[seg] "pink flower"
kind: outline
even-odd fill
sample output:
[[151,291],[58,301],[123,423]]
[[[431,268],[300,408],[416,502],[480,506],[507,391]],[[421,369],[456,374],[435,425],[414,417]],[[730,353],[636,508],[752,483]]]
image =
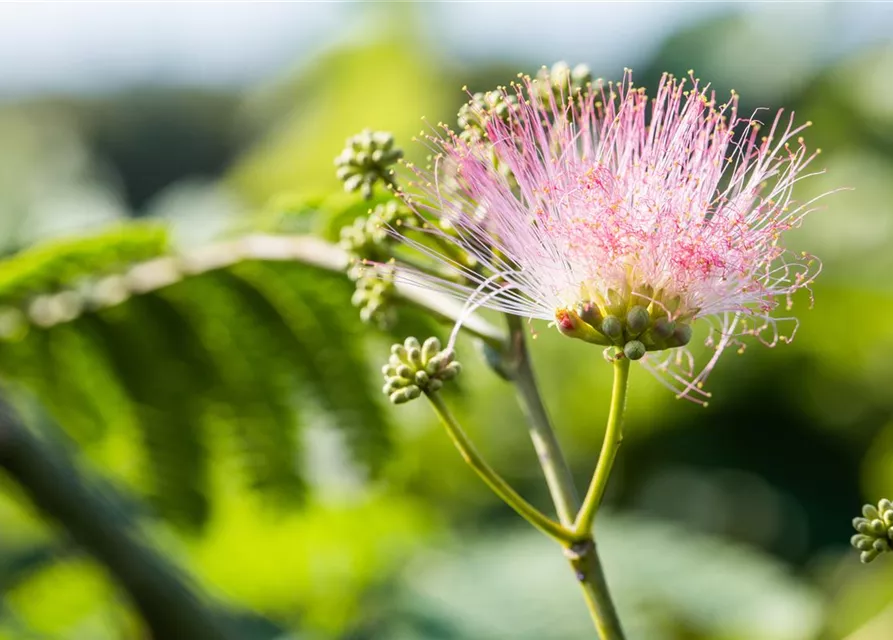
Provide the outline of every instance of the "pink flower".
[[[737,94],[723,104],[694,78],[679,80],[665,73],[652,100],[633,84],[628,71],[621,82],[545,91],[542,81],[526,77],[502,92],[502,98],[470,103],[482,130],[479,135],[459,135],[442,125],[442,133],[426,137],[434,152],[432,169],[413,169],[419,179],[403,197],[426,223],[418,228],[434,237],[432,242],[404,241],[425,253],[453,275],[441,278],[410,271],[408,281],[463,297],[469,313],[480,307],[554,322],[561,333],[595,343],[622,348],[626,356],[640,361],[680,395],[702,403],[709,395],[700,388],[722,351],[733,345],[743,349],[742,336],[752,335],[770,346],[793,337],[798,320],[770,316],[784,298],[789,309],[793,292],[810,286],[821,265],[809,255],[790,252],[780,242],[785,232],[799,225],[815,200],[800,205],[791,200],[792,189],[816,153],[808,154],[798,134],[811,123],[799,126],[779,112],[763,136],[759,122],[737,116]],[[703,319],[708,327],[706,341],[715,353],[699,368],[687,347],[693,322]],[[783,320],[792,323],[786,332],[778,326]]]

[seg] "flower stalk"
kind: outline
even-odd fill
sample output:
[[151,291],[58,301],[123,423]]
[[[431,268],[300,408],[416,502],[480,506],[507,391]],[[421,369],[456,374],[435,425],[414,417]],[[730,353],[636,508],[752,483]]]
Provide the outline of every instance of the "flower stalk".
[[580,503],[571,473],[539,392],[526,343],[522,321],[518,316],[507,315],[509,330],[509,355],[512,378],[521,405],[527,418],[529,434],[542,470],[560,522],[570,528],[573,524]]
[[498,497],[536,528],[560,543],[569,544],[573,542],[574,536],[572,532],[549,518],[522,497],[484,460],[439,395],[435,392],[425,392],[428,398],[437,413],[449,436],[465,461]]
[[620,621],[613,603],[596,548],[594,540],[591,536],[587,540],[565,549],[565,554],[569,560],[582,589],[584,597],[588,610],[601,640],[625,640]]
[[580,536],[591,532],[595,517],[606,489],[612,467],[623,438],[622,429],[622,422],[627,393],[630,362],[622,353],[616,353],[613,360],[614,376],[610,408],[603,444],[593,476],[582,505],[575,522],[575,532]]
[[[509,330],[509,342],[508,357],[511,361],[512,380],[516,387],[519,400],[527,415],[530,435],[541,467],[561,524],[574,530],[580,541],[564,546],[564,552],[581,587],[587,607],[600,637],[604,640],[624,640],[622,628],[611,597],[591,530],[592,524],[600,499],[592,502],[592,514],[586,527],[576,527],[576,522],[583,513],[570,470],[547,413],[536,382],[525,340],[522,322],[517,316],[507,315]],[[624,397],[619,402],[618,409],[612,401],[612,413],[617,416],[615,422],[619,431],[627,383],[629,361],[624,358],[615,362],[615,377],[619,367],[623,368],[621,386]],[[610,460],[616,455],[616,446]],[[615,390],[618,385],[615,378]]]

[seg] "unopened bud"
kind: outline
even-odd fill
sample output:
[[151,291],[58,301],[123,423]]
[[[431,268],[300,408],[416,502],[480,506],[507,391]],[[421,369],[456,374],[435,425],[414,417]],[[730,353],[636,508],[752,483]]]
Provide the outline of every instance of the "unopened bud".
[[556,313],[555,317],[556,326],[562,334],[596,344],[606,345],[611,343],[603,334],[598,331],[592,326],[581,318],[576,311],[569,309],[559,309]]
[[853,547],[860,551],[860,558],[863,563],[871,562],[879,555],[893,551],[893,503],[887,499],[883,499],[876,505],[867,504],[862,507],[862,516],[853,519],[852,524],[858,533],[852,536],[850,542]]
[[691,341],[693,331],[689,325],[680,325],[675,328],[672,336],[667,342],[674,347],[685,346]]
[[644,331],[648,328],[650,321],[650,317],[648,311],[642,306],[636,305],[631,308],[627,314],[627,328],[631,336],[636,336]]
[[656,319],[653,325],[652,331],[656,337],[665,340],[671,337],[675,330],[676,326],[674,322],[665,317]]
[[454,352],[450,349],[441,350],[439,340],[432,337],[425,341],[422,346],[416,338],[410,337],[401,344],[392,345],[389,363],[381,369],[386,381],[382,390],[394,404],[401,404],[420,396],[422,392],[431,393],[438,391],[445,381],[456,377],[461,369],[460,364],[454,360]]
[[396,186],[390,167],[403,156],[403,151],[395,146],[393,135],[387,132],[375,132],[367,129],[347,140],[346,147],[335,159],[336,173],[339,179],[343,181],[346,192],[351,192],[359,190],[365,199],[372,198],[373,188],[378,181],[392,187]]
[[646,348],[644,344],[637,340],[632,340],[625,343],[623,350],[626,357],[631,360],[638,360],[645,356]]
[[601,326],[601,332],[606,336],[612,339],[617,339],[621,337],[623,332],[623,327],[619,319],[613,316],[608,316],[603,319]]

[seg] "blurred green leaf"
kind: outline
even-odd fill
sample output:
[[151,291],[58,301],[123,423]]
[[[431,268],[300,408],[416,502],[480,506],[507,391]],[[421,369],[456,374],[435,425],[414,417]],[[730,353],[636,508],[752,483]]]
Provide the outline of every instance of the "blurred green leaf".
[[[600,514],[596,533],[607,577],[631,639],[654,640],[692,638],[735,640],[805,640],[815,637],[822,620],[822,599],[817,590],[793,576],[784,566],[760,552],[700,534],[652,518]],[[443,638],[503,639],[591,638],[591,624],[581,597],[561,553],[534,532],[517,532],[476,541],[464,538],[460,549],[450,549],[418,558],[406,573],[405,607],[409,611],[456,624],[456,633]]]

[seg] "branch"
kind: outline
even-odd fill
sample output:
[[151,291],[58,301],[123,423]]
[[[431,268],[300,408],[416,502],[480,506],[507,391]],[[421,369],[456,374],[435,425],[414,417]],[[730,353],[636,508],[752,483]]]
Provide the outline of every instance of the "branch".
[[81,476],[73,464],[59,447],[43,441],[25,427],[5,402],[0,398],[0,467],[22,487],[34,504],[50,518],[60,524],[77,544],[106,567],[110,573],[125,590],[156,640],[229,640],[233,638],[220,617],[208,603],[203,602],[174,567],[139,538],[135,526],[110,499]]
[[[146,294],[174,284],[186,278],[228,267],[243,261],[252,260],[279,262],[295,262],[332,272],[345,273],[348,266],[348,255],[339,247],[310,236],[296,236],[253,234],[235,240],[216,243],[175,256],[160,257],[134,265],[121,274],[102,277],[86,286],[57,293],[36,296],[27,308],[27,319],[37,326],[45,328],[73,320],[85,312],[114,306],[123,302],[133,295]],[[408,302],[423,307],[442,320],[455,323],[461,313],[462,305],[448,296],[420,287],[397,283],[396,287],[399,297]],[[506,338],[505,333],[478,316],[472,316],[463,323],[463,328],[491,346],[501,348]]]

